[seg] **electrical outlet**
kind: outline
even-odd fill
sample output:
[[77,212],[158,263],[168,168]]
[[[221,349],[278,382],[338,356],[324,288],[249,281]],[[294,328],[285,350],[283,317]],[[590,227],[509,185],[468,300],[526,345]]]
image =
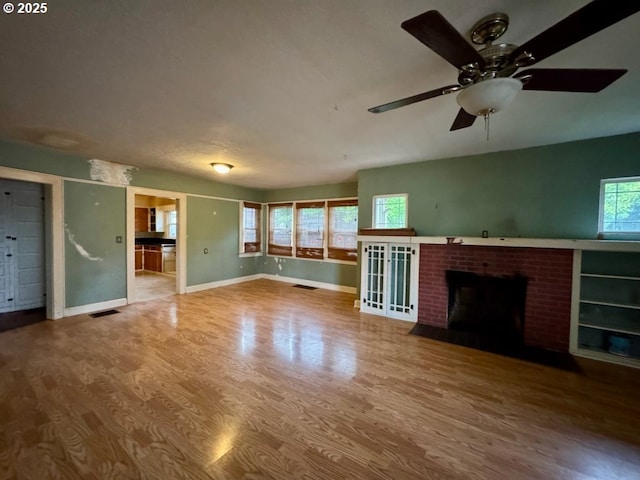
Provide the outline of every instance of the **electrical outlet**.
[[122,243],[122,240],[123,242],[122,236],[116,236],[116,243]]
[[204,248],[204,254],[208,254],[208,248]]

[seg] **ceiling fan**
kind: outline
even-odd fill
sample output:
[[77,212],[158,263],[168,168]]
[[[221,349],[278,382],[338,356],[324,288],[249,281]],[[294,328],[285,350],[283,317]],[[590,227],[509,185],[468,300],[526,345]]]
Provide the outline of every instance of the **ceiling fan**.
[[640,1],[612,2],[608,0],[594,0],[522,45],[518,46],[511,44],[492,44],[507,31],[509,20],[507,14],[497,13],[486,16],[476,23],[471,30],[471,42],[482,46],[478,51],[436,10],[428,11],[402,23],[401,27],[454,66],[459,70],[457,83],[370,108],[371,113],[380,113],[443,95],[460,92],[456,100],[461,107],[451,127],[451,131],[468,127],[473,124],[477,116],[487,117],[505,108],[520,90],[583,92],[595,93],[605,88],[626,73],[626,69],[556,69],[532,68],[518,72],[519,68],[532,65],[640,11]]

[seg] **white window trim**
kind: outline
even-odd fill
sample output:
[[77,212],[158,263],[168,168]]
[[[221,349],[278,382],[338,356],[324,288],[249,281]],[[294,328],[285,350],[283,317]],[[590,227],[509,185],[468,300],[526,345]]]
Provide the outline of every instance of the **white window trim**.
[[408,195],[407,193],[399,193],[395,194],[390,194],[374,195],[372,198],[372,215],[371,224],[372,228],[384,229],[388,227],[380,227],[376,226],[376,199],[380,198],[401,197],[405,197],[405,212],[404,227],[400,228],[408,228],[408,214],[409,210]]
[[604,179],[600,181],[599,210],[598,217],[598,235],[612,237],[619,236],[623,236],[627,237],[631,236],[636,237],[640,237],[640,232],[636,231],[604,231],[604,208],[605,186],[606,184],[631,182],[640,181],[640,176],[634,176],[632,177],[623,177]]

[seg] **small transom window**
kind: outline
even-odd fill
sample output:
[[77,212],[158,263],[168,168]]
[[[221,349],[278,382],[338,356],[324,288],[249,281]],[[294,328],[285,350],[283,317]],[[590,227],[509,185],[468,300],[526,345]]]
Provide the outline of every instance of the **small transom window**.
[[393,194],[391,195],[378,195],[373,197],[373,228],[385,229],[406,228],[408,223],[407,221],[408,211],[407,205],[408,201],[408,194]]
[[599,231],[602,233],[640,233],[640,177],[630,177],[618,179],[606,179],[601,181],[599,224]]

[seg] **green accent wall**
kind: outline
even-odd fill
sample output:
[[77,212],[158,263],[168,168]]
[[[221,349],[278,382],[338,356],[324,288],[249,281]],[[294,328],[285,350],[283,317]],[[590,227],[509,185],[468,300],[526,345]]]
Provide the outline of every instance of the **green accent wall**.
[[359,273],[357,266],[353,264],[337,263],[307,260],[287,257],[278,257],[266,256],[264,263],[264,273],[278,276],[295,278],[302,280],[308,280],[336,285],[352,287],[356,287]]
[[[196,285],[250,275],[262,272],[262,257],[239,257],[239,202],[188,196],[187,201],[187,286]],[[206,248],[208,253],[203,253]]]
[[34,146],[4,141],[0,141],[0,165],[18,169],[55,175],[63,177],[89,180],[89,165],[86,158],[50,149]]
[[357,182],[351,182],[349,183],[331,184],[292,188],[269,190],[264,192],[264,203],[275,202],[279,202],[324,199],[358,197],[358,186]]
[[[126,298],[126,230],[126,192],[124,188],[72,181],[64,181],[65,262],[65,291],[67,308],[117,299]],[[116,243],[116,236],[122,236],[123,243]]]
[[600,179],[640,175],[640,133],[623,135],[526,149],[452,158],[359,171],[359,227],[371,227],[372,197],[377,194],[408,193],[409,226],[415,228],[419,236],[479,236],[486,229],[491,237],[570,238],[591,239],[597,236]]

